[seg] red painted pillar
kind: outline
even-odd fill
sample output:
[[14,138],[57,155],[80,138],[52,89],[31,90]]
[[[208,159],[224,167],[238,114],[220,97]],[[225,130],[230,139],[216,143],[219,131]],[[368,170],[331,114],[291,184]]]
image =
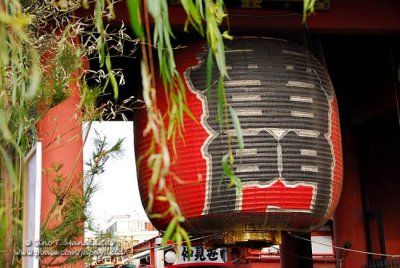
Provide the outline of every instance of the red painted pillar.
[[153,239],[152,239],[149,244],[150,246],[150,265],[149,263],[150,268],[154,268],[156,263],[156,256],[154,246],[155,248],[155,239],[157,238]]
[[[363,251],[366,251],[366,243],[364,221],[364,216],[362,204],[361,186],[360,182],[359,165],[357,157],[357,149],[353,138],[350,133],[343,131],[343,147],[344,175],[343,186],[340,200],[334,216],[334,224],[335,244],[340,247],[351,244],[351,248]],[[365,267],[367,259],[367,255],[351,252],[347,253],[341,250],[337,250],[336,254],[339,265],[338,268],[342,267],[361,268]],[[345,258],[341,261],[339,260]]]
[[[55,181],[55,173],[52,168],[57,165],[62,165],[60,172],[62,175],[62,181],[60,185],[70,187],[72,192],[82,193],[83,189],[82,181],[83,165],[82,151],[83,147],[81,119],[81,112],[78,107],[80,100],[79,88],[79,83],[75,82],[70,85],[70,97],[51,109],[38,123],[36,127],[39,141],[42,142],[43,153],[42,158],[42,172],[41,225],[45,224],[49,228],[53,227],[60,223],[63,219],[62,210],[64,204],[57,204],[54,212],[49,217],[49,212],[51,212],[56,200],[56,196],[53,192],[58,187]],[[53,260],[49,257],[42,258],[42,262],[53,261],[52,264],[56,264],[65,259],[65,256]],[[72,264],[71,267],[84,267],[84,262]],[[83,241],[83,236],[76,240]],[[83,221],[81,226],[83,230]],[[80,248],[74,248],[75,251]]]

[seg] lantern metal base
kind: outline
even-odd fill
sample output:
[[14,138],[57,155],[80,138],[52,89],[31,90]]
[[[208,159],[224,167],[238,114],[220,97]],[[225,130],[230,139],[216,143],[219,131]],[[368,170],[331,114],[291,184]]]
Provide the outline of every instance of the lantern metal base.
[[220,235],[208,239],[204,242],[209,245],[213,245],[236,246],[244,244],[248,246],[251,245],[254,247],[263,247],[276,244],[281,244],[281,231],[273,230],[268,230],[262,226],[251,225],[245,224],[237,224],[235,228],[225,232]]

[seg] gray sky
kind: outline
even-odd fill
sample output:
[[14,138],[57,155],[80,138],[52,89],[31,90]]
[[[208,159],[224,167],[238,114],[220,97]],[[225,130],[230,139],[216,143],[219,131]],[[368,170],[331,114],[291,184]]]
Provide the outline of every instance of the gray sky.
[[108,144],[113,144],[120,138],[126,138],[123,144],[124,154],[121,159],[109,159],[105,167],[105,172],[96,178],[98,185],[98,190],[93,195],[90,206],[90,210],[94,219],[95,225],[103,229],[108,227],[113,222],[106,222],[114,216],[130,214],[132,219],[148,219],[141,204],[137,183],[135,159],[133,140],[133,121],[128,122],[93,122],[91,130],[88,140],[84,148],[84,160],[86,161],[93,150],[94,128],[102,135],[106,135]]

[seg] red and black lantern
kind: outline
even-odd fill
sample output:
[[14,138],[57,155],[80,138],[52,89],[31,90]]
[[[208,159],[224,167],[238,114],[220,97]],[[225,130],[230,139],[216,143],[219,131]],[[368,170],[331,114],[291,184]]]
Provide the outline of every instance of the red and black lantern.
[[[253,239],[248,234],[264,231],[309,231],[322,225],[330,218],[339,198],[342,185],[342,162],[339,117],[334,90],[327,71],[309,51],[285,40],[259,37],[242,37],[226,43],[226,61],[229,77],[224,83],[227,101],[239,117],[243,135],[245,148],[241,150],[235,145],[235,130],[220,129],[218,120],[217,71],[214,67],[210,92],[206,92],[207,83],[206,50],[201,43],[178,51],[176,58],[178,70],[184,78],[188,105],[197,122],[186,116],[185,121],[184,140],[176,138],[176,149],[177,157],[171,168],[173,174],[181,180],[167,179],[186,220],[186,226],[191,233],[206,233],[222,231],[242,232],[237,241]],[[242,188],[239,192],[235,187],[228,187],[229,178],[224,175],[221,160],[228,152],[228,135],[234,140],[231,144],[235,159],[233,170],[242,183]],[[150,172],[145,163],[139,166],[138,174],[144,205],[148,202],[147,195]],[[148,145],[138,132],[136,148],[138,157],[145,152]],[[136,130],[143,129],[146,123],[146,111],[138,113]],[[168,103],[163,96],[164,89],[158,88],[158,105],[164,112]],[[157,228],[165,229],[167,222],[161,218],[153,221]],[[159,201],[153,208],[161,211],[167,207]]]

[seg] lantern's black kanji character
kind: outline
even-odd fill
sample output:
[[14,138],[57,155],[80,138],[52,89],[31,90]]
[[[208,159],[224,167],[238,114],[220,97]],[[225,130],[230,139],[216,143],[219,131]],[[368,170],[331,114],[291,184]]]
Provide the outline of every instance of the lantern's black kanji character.
[[200,246],[197,246],[196,249],[195,256],[194,254],[195,260],[199,260],[202,261],[206,260],[206,257],[204,255],[204,248]]
[[182,251],[181,256],[182,256],[184,261],[186,261],[186,258],[189,262],[190,260],[190,258],[193,257],[193,251],[191,250],[189,255],[189,251],[187,247],[184,247]]
[[225,253],[225,249],[220,249],[220,253],[219,251],[221,259],[225,262],[226,260],[225,256],[226,258]]
[[210,261],[217,261],[218,259],[218,252],[216,250],[212,249],[210,249],[209,251],[208,249],[207,256],[208,257]]

